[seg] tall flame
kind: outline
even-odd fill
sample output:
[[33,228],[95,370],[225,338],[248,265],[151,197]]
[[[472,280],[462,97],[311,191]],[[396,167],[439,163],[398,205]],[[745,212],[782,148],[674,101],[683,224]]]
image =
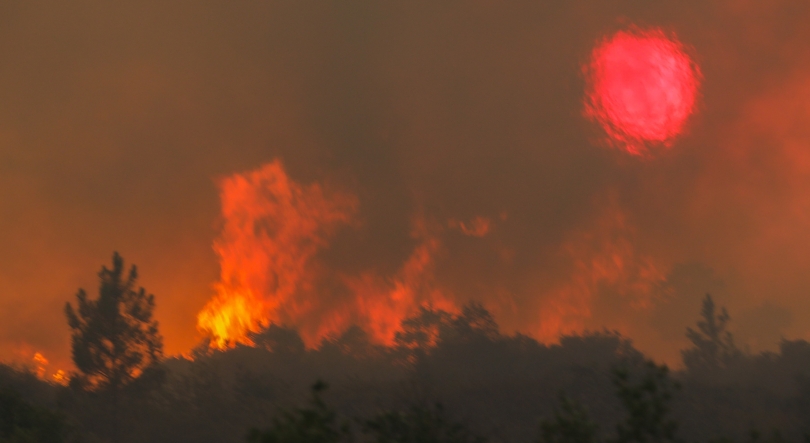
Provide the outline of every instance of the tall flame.
[[533,335],[543,342],[554,342],[560,335],[582,332],[592,315],[593,298],[602,290],[610,288],[620,295],[622,304],[635,309],[649,309],[655,301],[652,297],[656,288],[665,281],[667,267],[635,248],[634,228],[618,204],[616,195],[609,191],[600,215],[583,229],[572,230],[561,245],[561,257],[571,265],[568,275],[546,295],[540,314],[539,327],[535,329]]
[[214,242],[214,249],[219,258],[221,270],[220,280],[215,286],[216,294],[198,315],[198,328],[210,337],[212,346],[223,348],[236,343],[250,344],[249,333],[259,331],[270,323],[285,320],[288,315],[300,309],[302,303],[294,297],[300,285],[306,281],[311,259],[339,225],[350,221],[358,203],[354,196],[338,192],[329,192],[317,183],[305,187],[289,179],[280,162],[276,160],[253,171],[231,176],[220,182],[220,193],[224,223],[220,237]]
[[432,271],[436,255],[441,247],[441,242],[422,217],[418,217],[413,220],[412,237],[420,241],[394,277],[382,278],[371,273],[365,273],[358,278],[347,278],[347,285],[355,295],[355,310],[358,318],[353,320],[363,327],[375,342],[386,345],[392,345],[403,320],[415,314],[420,307],[430,307],[453,313],[460,311],[455,303],[444,293],[436,287]]
[[[297,328],[307,347],[316,347],[324,338],[336,336],[355,325],[362,327],[374,343],[391,345],[403,319],[415,314],[422,305],[457,313],[457,306],[435,286],[432,273],[435,257],[442,246],[438,236],[442,226],[430,223],[423,217],[413,217],[411,236],[418,242],[410,256],[393,276],[381,276],[372,270],[356,275],[348,275],[332,270],[313,260],[318,250],[325,247],[337,227],[351,222],[359,202],[354,195],[329,191],[319,184],[302,186],[288,177],[279,161],[274,161],[256,170],[228,177],[220,182],[223,220],[222,233],[213,245],[221,266],[220,280],[215,286],[216,294],[198,314],[198,329],[209,337],[211,347],[223,349],[239,343],[251,345],[250,335],[274,323]],[[320,280],[328,280],[342,295],[331,296],[321,292]],[[484,235],[489,228],[487,219],[475,225],[473,235]]]

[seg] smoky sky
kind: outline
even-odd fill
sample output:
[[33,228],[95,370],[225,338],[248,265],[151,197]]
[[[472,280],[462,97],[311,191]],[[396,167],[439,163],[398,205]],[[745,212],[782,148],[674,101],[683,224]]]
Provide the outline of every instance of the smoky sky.
[[[142,1],[134,2],[6,0],[0,3],[0,313],[0,346],[9,361],[37,350],[64,367],[69,365],[69,333],[62,309],[81,286],[94,294],[97,273],[116,251],[139,268],[142,285],[157,297],[157,315],[169,354],[185,351],[200,342],[195,316],[210,297],[218,275],[217,259],[211,247],[220,226],[217,181],[280,158],[293,181],[325,183],[358,196],[357,222],[338,231],[318,260],[345,273],[396,273],[418,242],[411,232],[416,217],[435,225],[442,244],[435,259],[433,283],[459,302],[482,301],[507,332],[523,332],[545,340],[555,333],[609,328],[619,330],[652,356],[676,362],[685,328],[696,320],[704,293],[711,292],[731,312],[732,326],[757,349],[772,347],[780,337],[808,338],[810,275],[810,63],[810,4],[787,1],[510,1],[481,0],[411,1]],[[599,127],[583,116],[584,64],[598,39],[629,26],[655,27],[682,40],[703,74],[698,107],[682,136],[651,158],[639,159],[603,144]],[[488,219],[492,226],[485,236],[466,235],[450,221],[470,223],[476,216]]]

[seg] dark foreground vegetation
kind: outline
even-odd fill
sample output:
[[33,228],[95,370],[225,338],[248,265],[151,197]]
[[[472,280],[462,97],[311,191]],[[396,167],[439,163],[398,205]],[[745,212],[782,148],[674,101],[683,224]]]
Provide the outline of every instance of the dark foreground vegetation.
[[706,296],[696,326],[685,332],[693,345],[683,352],[685,370],[673,373],[645,358],[627,339],[609,331],[562,337],[558,345],[547,346],[523,335],[502,335],[489,313],[479,305],[468,305],[459,316],[426,309],[404,323],[393,348],[377,346],[357,327],[308,351],[296,331],[274,325],[253,337],[255,347],[239,346],[226,352],[211,352],[203,345],[191,359],[162,357],[160,334],[150,314],[156,300],[137,287],[134,267],[128,273],[116,254],[112,269],[102,269],[99,297],[91,299],[81,291],[66,311],[73,334],[74,357],[78,370],[67,387],[47,383],[28,372],[0,366],[0,442],[254,442],[258,443],[325,442],[427,443],[522,442],[530,443],[759,442],[805,442],[810,431],[810,342],[783,340],[779,352],[753,355],[739,349],[727,329],[728,315]]

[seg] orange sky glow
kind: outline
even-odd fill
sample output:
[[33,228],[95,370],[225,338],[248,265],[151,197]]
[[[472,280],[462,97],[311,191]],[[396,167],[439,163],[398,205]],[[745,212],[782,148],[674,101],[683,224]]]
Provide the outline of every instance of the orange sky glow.
[[491,311],[503,330],[553,343],[560,335],[606,328],[619,331],[651,356],[677,366],[685,329],[696,320],[703,295],[709,292],[731,312],[733,333],[754,350],[773,349],[782,337],[810,339],[810,213],[810,31],[810,6],[788,1],[661,1],[642,6],[630,1],[510,2],[475,1],[351,2],[204,2],[192,8],[153,0],[114,5],[97,0],[68,2],[8,0],[0,6],[0,356],[61,383],[71,368],[68,327],[62,310],[80,287],[95,295],[97,271],[118,251],[127,263],[138,265],[141,285],[156,296],[156,313],[169,355],[186,353],[208,339],[215,348],[250,342],[249,335],[272,323],[295,327],[311,348],[357,324],[379,343],[392,344],[400,321],[426,305],[454,312],[475,301]]

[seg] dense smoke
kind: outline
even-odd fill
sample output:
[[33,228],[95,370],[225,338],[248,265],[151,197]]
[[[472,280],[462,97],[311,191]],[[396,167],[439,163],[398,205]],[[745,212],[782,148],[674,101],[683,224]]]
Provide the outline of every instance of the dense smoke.
[[[709,290],[728,307],[739,331],[757,348],[773,347],[777,338],[810,336],[800,319],[809,314],[810,221],[810,109],[808,5],[800,2],[595,1],[497,3],[490,1],[208,2],[194,3],[147,1],[113,4],[92,0],[66,2],[9,0],[0,5],[0,221],[0,278],[4,289],[0,349],[26,349],[26,362],[40,351],[53,369],[69,367],[68,334],[61,308],[79,287],[95,292],[95,274],[114,249],[139,266],[142,283],[157,299],[157,315],[169,354],[192,349],[206,335],[197,330],[197,315],[222,288],[221,251],[212,249],[228,231],[216,185],[279,159],[291,184],[339,193],[338,216],[311,232],[318,241],[299,256],[316,277],[311,291],[297,287],[315,319],[334,309],[343,317],[327,325],[269,316],[301,327],[308,341],[355,322],[390,340],[395,325],[368,321],[424,303],[459,305],[480,300],[507,332],[521,331],[549,342],[559,333],[606,327],[619,330],[652,356],[674,362],[699,300]],[[660,28],[689,48],[704,77],[696,111],[668,151],[640,160],[600,144],[601,128],[582,116],[585,88],[582,67],[599,41],[631,26]],[[394,303],[399,290],[417,302]]]

